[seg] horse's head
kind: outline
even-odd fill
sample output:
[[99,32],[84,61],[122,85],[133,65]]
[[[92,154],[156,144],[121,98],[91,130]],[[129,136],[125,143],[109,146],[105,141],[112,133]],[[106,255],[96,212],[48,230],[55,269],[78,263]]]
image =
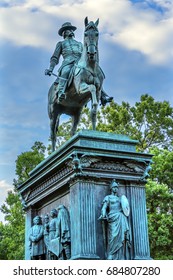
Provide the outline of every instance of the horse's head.
[[98,49],[97,47],[98,43],[98,39],[99,33],[97,27],[99,22],[99,18],[95,23],[93,21],[89,22],[88,23],[88,18],[86,17],[84,22],[85,22],[84,40],[84,46],[86,47],[86,51],[89,59],[90,60],[96,61],[98,58],[98,53],[97,55]]

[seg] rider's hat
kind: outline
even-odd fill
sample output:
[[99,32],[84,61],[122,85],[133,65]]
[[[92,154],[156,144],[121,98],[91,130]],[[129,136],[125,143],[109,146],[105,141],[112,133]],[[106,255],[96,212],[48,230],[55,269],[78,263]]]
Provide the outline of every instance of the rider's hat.
[[64,31],[69,29],[74,31],[74,30],[78,29],[74,26],[72,26],[70,22],[65,22],[65,23],[61,25],[63,26],[59,29],[58,33],[61,37]]

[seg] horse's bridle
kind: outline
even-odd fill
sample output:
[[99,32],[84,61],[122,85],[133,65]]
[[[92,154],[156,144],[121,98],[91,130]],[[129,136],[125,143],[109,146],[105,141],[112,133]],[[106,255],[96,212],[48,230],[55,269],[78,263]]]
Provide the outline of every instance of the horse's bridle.
[[[84,35],[85,33],[85,38],[88,38],[86,42],[86,48],[87,54],[89,58],[89,59],[94,60],[95,56],[97,53],[97,42],[95,43],[94,41],[96,40],[94,40],[97,35],[98,37],[98,33],[97,29],[91,26],[91,27],[86,28],[85,32]],[[90,32],[87,32],[88,31]]]

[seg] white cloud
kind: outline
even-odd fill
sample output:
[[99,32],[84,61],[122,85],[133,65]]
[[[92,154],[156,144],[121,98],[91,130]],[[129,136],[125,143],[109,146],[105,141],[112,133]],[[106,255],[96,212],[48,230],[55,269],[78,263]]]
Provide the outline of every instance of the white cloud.
[[0,29],[0,36],[2,40],[11,41],[13,44],[23,46],[44,47],[46,48],[49,38],[49,34],[52,27],[51,24],[51,20],[48,20],[46,15],[41,12],[36,13],[32,13],[28,10],[22,7],[13,7],[9,8],[1,8],[1,21],[2,21]]
[[116,42],[129,49],[139,51],[147,56],[151,62],[158,64],[162,64],[169,62],[170,58],[173,58],[173,19],[168,20],[164,20],[160,22],[153,22],[153,23],[140,20],[140,21],[136,20],[128,26],[123,29],[119,34],[113,38]]
[[12,190],[13,189],[12,185],[11,185],[4,180],[0,180],[0,197],[1,201],[4,201],[6,197],[7,191]]
[[107,27],[107,39],[119,44],[125,48],[132,50],[138,51],[142,53],[147,56],[151,63],[162,64],[169,63],[173,56],[173,18],[171,15],[171,11],[173,11],[173,7],[171,6],[169,11],[164,14],[160,14],[157,10],[149,9],[142,9],[137,5],[131,5],[125,0],[126,4],[123,9],[119,11],[122,18],[118,20],[119,25],[113,24],[113,19],[108,30]]
[[105,38],[128,49],[138,51],[147,56],[149,60],[153,63],[163,64],[169,62],[173,55],[173,4],[171,1],[157,0],[146,0],[145,3],[154,3],[166,9],[165,13],[160,13],[159,10],[145,7],[145,9],[140,5],[135,4],[127,0],[99,0],[99,2],[91,0],[79,1],[62,1],[58,1],[37,0],[29,0],[27,1],[5,1],[10,6],[6,8],[1,8],[1,19],[2,23],[0,29],[0,35],[1,39],[10,41],[17,45],[29,45],[29,46],[46,48],[53,51],[57,34],[58,27],[65,21],[70,21],[78,27],[78,33],[82,32],[83,28],[83,20],[88,14],[90,20],[96,20],[99,16],[100,20],[100,32],[106,34]]

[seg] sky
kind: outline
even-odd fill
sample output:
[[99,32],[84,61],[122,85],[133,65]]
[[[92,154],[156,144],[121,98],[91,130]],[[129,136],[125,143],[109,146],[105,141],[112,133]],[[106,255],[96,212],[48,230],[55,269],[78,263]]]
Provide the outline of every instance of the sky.
[[[76,26],[75,36],[76,40],[83,42],[84,20],[86,16],[94,22],[99,18],[99,51],[100,65],[105,74],[104,89],[109,95],[114,97],[114,101],[120,104],[123,101],[128,102],[132,105],[140,100],[141,95],[147,93],[152,96],[158,101],[169,101],[173,107],[173,96],[172,92],[173,84],[173,0],[101,0],[97,1],[89,0],[13,0],[0,0],[0,206],[4,201],[7,195],[7,191],[13,188],[12,182],[15,177],[15,161],[22,152],[29,151],[35,141],[42,141],[47,147],[49,135],[49,119],[47,113],[47,96],[49,88],[54,81],[54,77],[44,76],[44,70],[49,67],[50,58],[58,41],[63,40],[58,34],[59,29],[66,20]],[[53,71],[56,73],[60,65]],[[1,221],[4,215],[0,214]]]

